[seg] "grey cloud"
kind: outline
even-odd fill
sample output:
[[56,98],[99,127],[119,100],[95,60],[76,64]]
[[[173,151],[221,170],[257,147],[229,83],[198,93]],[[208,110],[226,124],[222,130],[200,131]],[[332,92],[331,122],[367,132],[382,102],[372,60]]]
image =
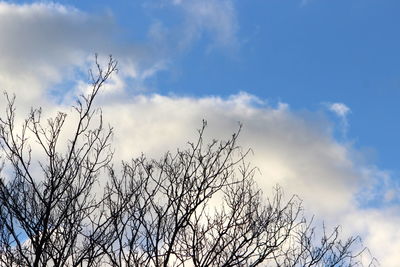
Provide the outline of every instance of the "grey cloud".
[[96,53],[103,55],[111,54],[120,59],[121,71],[119,75],[133,78],[139,81],[146,79],[160,69],[160,60],[153,47],[135,43],[122,43],[118,41],[120,30],[116,24],[112,15],[103,14],[97,15],[90,15],[73,8],[51,3],[37,3],[20,5],[0,2],[0,52],[2,56],[0,60],[0,86],[10,92],[16,92],[23,98],[30,99],[35,98],[39,101],[48,91],[50,86],[58,83],[80,79],[87,79],[80,74],[86,73]]
[[[176,30],[179,37],[170,42],[164,39],[175,36],[172,29],[167,28],[160,23],[150,26],[148,39],[140,43],[133,40],[126,42],[118,41],[122,31],[115,21],[112,15],[106,14],[93,15],[85,13],[74,8],[52,3],[37,3],[20,5],[0,2],[0,52],[2,56],[0,60],[0,87],[10,92],[17,92],[21,98],[40,101],[48,95],[51,86],[65,82],[73,83],[77,80],[85,80],[81,73],[86,73],[93,59],[93,54],[97,52],[103,55],[113,54],[120,62],[120,71],[118,78],[115,82],[121,88],[125,86],[126,76],[134,80],[133,87],[140,90],[146,87],[145,81],[152,77],[158,72],[167,68],[171,57],[177,56],[178,51],[172,51],[180,46],[188,47],[203,34],[211,35],[212,46],[228,46],[237,42],[236,34],[237,23],[234,5],[230,0],[218,1],[214,0],[198,1],[189,1],[168,2],[175,8],[181,11],[184,21],[183,28]],[[63,86],[52,88],[52,90],[59,90],[58,95],[63,94]]]
[[0,5],[0,34],[5,37],[0,40],[0,52],[4,55],[1,59],[0,66],[3,70],[15,72],[38,72],[51,75],[51,67],[62,65],[66,66],[73,64],[79,65],[85,59],[87,50],[91,50],[92,53],[99,49],[99,43],[104,47],[107,40],[104,36],[110,32],[112,27],[111,18],[105,17],[91,17],[74,9],[55,4],[43,4],[19,5],[9,4],[2,2]]

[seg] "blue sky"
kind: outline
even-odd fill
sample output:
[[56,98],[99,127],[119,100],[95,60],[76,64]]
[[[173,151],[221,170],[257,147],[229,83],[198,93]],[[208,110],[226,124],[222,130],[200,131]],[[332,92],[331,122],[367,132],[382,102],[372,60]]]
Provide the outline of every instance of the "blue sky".
[[[93,55],[97,52],[102,57],[112,54],[119,62],[119,71],[99,98],[106,118],[116,129],[115,146],[119,159],[126,159],[144,152],[156,156],[168,149],[173,149],[193,137],[203,118],[209,120],[209,136],[221,138],[228,136],[236,129],[238,120],[244,124],[242,146],[254,148],[254,156],[250,159],[262,171],[258,182],[266,193],[278,182],[289,192],[300,194],[309,210],[334,224],[349,225],[348,232],[359,233],[384,266],[397,266],[397,252],[400,247],[399,213],[400,171],[399,165],[400,151],[400,68],[399,1],[357,0],[201,0],[85,1],[71,0],[57,2],[15,1],[0,2],[0,87],[16,94],[22,111],[27,110],[33,105],[40,105],[51,112],[69,107],[74,96],[85,91],[87,70],[93,63]],[[383,249],[381,243],[393,244],[391,249]]]
[[[149,83],[151,89],[162,94],[169,93],[198,96],[213,95],[228,96],[242,90],[273,102],[279,101],[288,102],[293,109],[320,110],[324,102],[342,102],[352,110],[349,116],[350,125],[347,138],[360,148],[368,150],[374,161],[381,167],[397,171],[400,154],[400,125],[397,118],[400,113],[400,54],[396,52],[400,46],[400,36],[398,32],[400,3],[396,1],[357,0],[353,1],[342,0],[332,1],[321,0],[305,1],[296,0],[278,1],[251,0],[253,1],[233,1],[236,25],[234,43],[230,46],[214,47],[213,33],[203,32],[193,45],[175,57],[167,71],[162,72]],[[185,22],[184,16],[172,8],[154,1],[59,1],[65,5],[70,5],[89,13],[98,14],[110,13],[119,29],[116,38],[124,38],[127,43],[139,40],[148,41],[148,28],[155,21],[178,28]]]

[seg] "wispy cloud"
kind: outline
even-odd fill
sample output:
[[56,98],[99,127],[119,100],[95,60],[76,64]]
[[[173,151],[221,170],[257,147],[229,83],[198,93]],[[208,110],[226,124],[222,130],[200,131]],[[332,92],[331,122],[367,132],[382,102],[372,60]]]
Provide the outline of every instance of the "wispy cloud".
[[301,5],[303,7],[309,4],[315,0],[301,0],[300,6]]
[[238,45],[237,34],[238,25],[235,8],[233,2],[230,0],[187,0],[185,1],[175,1],[175,5],[183,9],[185,16],[185,26],[184,33],[185,35],[182,41],[184,44],[192,42],[202,35],[209,34],[211,37],[213,47],[214,46],[233,47]]
[[144,6],[151,8],[163,9],[167,12],[173,10],[178,17],[179,24],[167,26],[165,22],[156,17],[154,23],[149,32],[151,36],[158,40],[162,40],[170,42],[170,46],[183,51],[190,49],[193,44],[200,40],[206,40],[207,45],[206,50],[210,51],[217,48],[230,49],[236,49],[239,44],[237,34],[239,26],[235,6],[233,0],[160,0]]
[[346,138],[349,125],[347,116],[351,113],[351,109],[343,103],[342,103],[336,102],[338,103],[328,103],[326,104],[329,110],[335,114],[337,116],[338,116],[341,122],[341,127],[342,137],[345,138]]
[[346,117],[350,112],[351,111],[349,107],[342,103],[333,103],[329,105],[329,109],[337,115],[342,118],[346,118]]

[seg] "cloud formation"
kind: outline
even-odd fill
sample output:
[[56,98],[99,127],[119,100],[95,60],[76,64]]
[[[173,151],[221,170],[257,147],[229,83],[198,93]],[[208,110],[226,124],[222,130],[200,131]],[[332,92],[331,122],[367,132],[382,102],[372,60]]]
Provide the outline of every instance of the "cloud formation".
[[[326,219],[329,224],[342,224],[347,233],[360,233],[374,255],[379,258],[382,266],[397,266],[400,247],[400,232],[397,227],[400,221],[398,206],[380,207],[368,206],[369,201],[381,198],[388,202],[395,200],[399,190],[392,182],[390,172],[358,162],[354,158],[355,148],[337,141],[330,130],[332,126],[330,121],[312,113],[307,117],[290,109],[288,104],[281,103],[275,107],[266,104],[255,96],[243,93],[225,98],[217,97],[186,97],[128,93],[130,79],[140,82],[153,76],[166,67],[164,54],[157,53],[157,49],[171,29],[157,21],[150,29],[150,37],[156,44],[143,47],[133,43],[126,46],[109,35],[119,31],[111,15],[90,15],[73,8],[55,4],[42,4],[18,5],[0,2],[0,34],[6,38],[0,38],[0,86],[16,93],[20,103],[27,109],[32,105],[41,105],[51,113],[71,104],[69,97],[59,105],[55,102],[49,102],[46,96],[52,93],[74,95],[85,90],[84,74],[92,61],[87,58],[95,52],[106,54],[112,53],[120,62],[120,73],[111,80],[111,84],[102,93],[98,101],[104,108],[105,120],[115,127],[115,145],[117,160],[138,156],[142,151],[157,158],[167,150],[173,150],[196,138],[196,129],[200,127],[202,119],[207,119],[210,125],[206,133],[209,138],[227,138],[238,128],[238,122],[243,123],[244,128],[239,140],[244,148],[253,148],[254,154],[247,159],[260,168],[260,173],[256,178],[258,183],[266,193],[271,192],[271,187],[281,184],[288,195],[295,193],[302,197],[309,212]],[[167,4],[181,11],[186,22],[179,40],[183,46],[187,46],[205,34],[211,37],[211,46],[226,46],[238,42],[236,35],[238,25],[233,2],[228,0],[182,1],[176,0]],[[332,103],[328,108],[346,123],[350,109],[342,103]],[[382,244],[390,244],[390,248],[383,247]],[[52,86],[62,83],[56,89]],[[64,83],[76,80],[80,82]]]
[[[392,237],[400,235],[397,224],[400,220],[397,206],[368,206],[371,197],[377,199],[389,195],[393,188],[389,180],[383,184],[381,179],[388,173],[354,160],[353,154],[354,148],[336,141],[330,129],[328,120],[312,114],[305,118],[302,114],[290,110],[287,104],[279,104],[275,107],[266,104],[257,97],[243,93],[226,98],[214,97],[193,98],[189,97],[176,97],[157,95],[138,95],[124,101],[104,103],[104,113],[107,120],[112,121],[115,128],[115,143],[116,155],[125,160],[143,153],[158,158],[166,151],[185,146],[186,142],[196,140],[196,129],[200,127],[202,119],[207,119],[209,127],[206,132],[206,137],[225,139],[238,128],[238,121],[242,122],[244,127],[239,140],[244,149],[252,147],[254,154],[247,159],[261,170],[256,176],[256,181],[267,195],[277,183],[284,188],[286,195],[297,194],[302,198],[307,212],[325,220],[326,225],[330,226],[338,224],[342,225],[345,233],[351,235],[359,232],[364,243],[371,249],[373,256],[377,257],[383,266],[397,266],[397,252],[400,248],[400,243]],[[380,244],[392,244],[388,251]],[[375,187],[380,182],[380,188]]]
[[[250,148],[254,149],[254,155],[251,159],[260,169],[262,178],[258,181],[266,188],[270,188],[279,183],[291,193],[306,192],[315,192],[311,194],[300,194],[305,198],[320,212],[328,213],[339,209],[344,210],[354,202],[353,197],[361,181],[361,177],[356,171],[346,148],[335,141],[321,125],[328,123],[315,118],[315,120],[306,120],[299,115],[290,111],[285,104],[281,104],[275,108],[265,105],[261,108],[254,107],[253,102],[261,103],[260,99],[244,93],[224,99],[217,97],[193,98],[170,97],[159,95],[148,96],[144,95],[137,96],[124,103],[105,104],[105,114],[109,114],[109,119],[115,122],[117,144],[122,144],[117,149],[117,154],[129,156],[133,154],[139,155],[142,151],[155,155],[160,155],[163,151],[184,145],[188,137],[194,135],[203,118],[209,122],[210,128],[207,133],[210,137],[226,138],[238,128],[238,122],[242,122],[244,127],[240,140],[244,148]],[[118,110],[118,117],[114,112]]]
[[[166,27],[158,19],[153,25],[149,25],[149,39],[142,42],[129,41],[125,42],[118,41],[122,32],[111,13],[94,15],[83,12],[75,8],[54,3],[13,4],[6,2],[0,2],[0,35],[6,37],[0,39],[0,87],[10,92],[17,92],[24,91],[23,97],[27,99],[37,98],[37,102],[47,98],[49,93],[43,89],[53,87],[51,93],[58,98],[64,94],[66,89],[65,83],[69,82],[67,86],[81,86],[87,79],[87,70],[93,62],[93,56],[96,52],[104,56],[110,54],[119,59],[120,72],[113,82],[115,86],[109,90],[117,91],[126,86],[127,79],[131,88],[137,91],[145,90],[146,86],[145,81],[151,78],[159,72],[167,68],[172,56],[176,55],[176,49],[183,51],[190,48],[192,44],[205,36],[209,37],[209,48],[218,47],[234,47],[237,43],[237,22],[235,9],[232,1],[228,0],[219,1],[215,0],[198,1],[194,0],[166,2],[169,7],[180,13],[183,27],[174,29]],[[172,41],[168,36],[175,36]]]
[[350,108],[344,104],[342,103],[333,103],[329,105],[329,109],[333,112],[338,116],[342,118],[346,118],[346,117],[350,112]]
[[111,54],[120,59],[121,70],[114,80],[115,90],[125,85],[123,79],[132,79],[138,87],[147,79],[163,68],[163,58],[159,56],[156,48],[134,42],[126,44],[117,41],[120,32],[112,15],[108,14],[91,15],[71,7],[53,3],[36,3],[19,5],[0,1],[0,35],[5,38],[0,38],[0,87],[10,92],[23,92],[19,98],[34,99],[40,101],[47,98],[49,93],[46,89],[53,87],[53,93],[59,97],[65,93],[66,87],[74,86],[76,80],[87,81],[87,71],[93,62],[94,54],[107,55]]
[[[32,91],[36,90],[49,82],[59,81],[65,78],[65,70],[71,66],[80,66],[86,58],[87,50],[96,51],[96,44],[108,40],[102,36],[102,32],[111,30],[110,18],[97,18],[91,17],[75,9],[56,4],[44,4],[40,3],[28,5],[19,5],[0,2],[0,34],[6,38],[0,38],[0,51],[2,55],[0,62],[0,70],[2,87],[15,88],[27,81],[34,80],[37,88],[28,90]],[[14,79],[7,79],[11,75]]]
[[337,103],[327,103],[326,105],[328,109],[336,115],[340,119],[341,123],[341,130],[342,138],[346,139],[347,132],[348,130],[349,124],[347,116],[351,113],[351,109],[343,103]]

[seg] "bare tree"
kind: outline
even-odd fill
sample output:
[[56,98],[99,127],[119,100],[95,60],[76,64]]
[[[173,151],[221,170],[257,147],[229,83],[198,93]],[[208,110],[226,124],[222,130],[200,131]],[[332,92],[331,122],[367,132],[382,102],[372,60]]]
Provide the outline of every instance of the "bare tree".
[[[205,121],[199,132],[199,138],[185,150],[179,150],[175,153],[168,152],[161,160],[147,159],[144,155],[129,162],[123,162],[121,172],[115,170],[111,163],[113,154],[109,144],[113,128],[103,126],[101,110],[93,108],[93,102],[102,86],[116,69],[116,62],[111,58],[104,71],[97,62],[97,74],[91,74],[92,88],[89,94],[78,99],[74,108],[78,116],[74,133],[69,139],[66,151],[59,149],[60,137],[65,125],[66,114],[60,112],[55,118],[42,122],[40,109],[33,109],[17,133],[14,99],[6,95],[8,103],[5,117],[0,118],[0,131],[1,151],[5,161],[0,179],[0,266],[165,266],[299,266],[363,266],[359,256],[364,252],[357,236],[344,240],[339,239],[339,226],[329,233],[324,228],[317,234],[312,222],[304,218],[301,200],[295,196],[285,200],[281,189],[277,188],[271,198],[266,198],[254,182],[254,169],[245,161],[248,151],[242,151],[236,142],[241,128],[228,141],[204,143]],[[34,171],[29,135],[36,141],[45,155],[45,159],[39,161],[40,172]],[[107,169],[108,181],[101,196],[95,196],[95,185],[102,168]]]
[[[56,117],[43,122],[41,118],[41,109],[33,109],[18,133],[15,123],[15,97],[6,96],[8,103],[5,117],[0,118],[0,137],[2,153],[10,173],[8,178],[0,177],[0,261],[3,266],[77,266],[83,264],[90,266],[97,264],[101,253],[97,246],[101,242],[100,225],[105,221],[97,211],[101,204],[93,195],[93,188],[101,168],[108,165],[112,157],[109,146],[112,129],[104,127],[100,110],[93,109],[93,102],[100,89],[116,68],[116,62],[111,58],[105,71],[99,66],[96,56],[97,74],[91,73],[91,90],[88,95],[80,97],[74,108],[78,115],[74,133],[69,140],[66,151],[57,151],[67,114],[59,112]],[[40,173],[33,173],[32,151],[28,135],[36,141],[45,155],[45,159],[39,162]],[[94,117],[99,117],[98,125],[93,126]]]
[[301,201],[296,195],[285,202],[282,191],[278,186],[272,199],[266,199],[253,180],[254,170],[245,160],[247,152],[243,153],[236,143],[240,129],[230,140],[223,142],[214,141],[209,144],[203,144],[204,123],[196,143],[189,143],[189,148],[174,154],[168,152],[160,161],[148,160],[143,156],[129,163],[124,163],[122,174],[118,175],[110,168],[111,183],[107,189],[109,193],[106,202],[110,211],[117,215],[110,231],[114,238],[106,247],[107,261],[111,266],[255,266],[363,266],[359,257],[364,250],[354,251],[358,237],[351,237],[345,241],[339,240],[339,226],[329,234],[324,231],[319,237],[320,242],[316,243],[315,227],[303,217]]

